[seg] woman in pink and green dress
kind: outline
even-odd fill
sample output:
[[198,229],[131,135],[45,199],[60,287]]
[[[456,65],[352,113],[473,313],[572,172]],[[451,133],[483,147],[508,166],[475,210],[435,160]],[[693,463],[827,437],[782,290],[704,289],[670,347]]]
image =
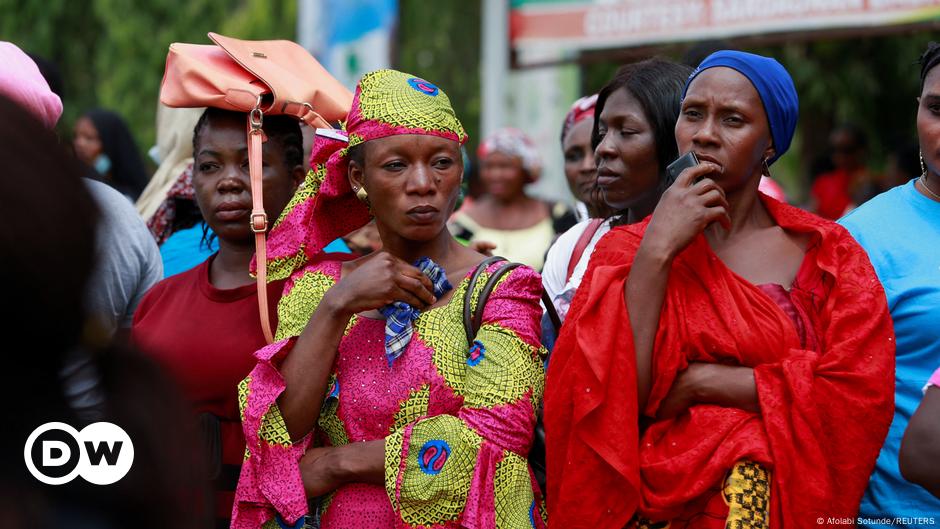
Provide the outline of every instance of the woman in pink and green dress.
[[[404,527],[545,527],[543,503],[526,460],[543,387],[539,326],[541,279],[530,267],[519,267],[501,278],[482,309],[482,322],[470,346],[464,331],[463,303],[471,275],[485,257],[459,244],[444,227],[456,203],[462,176],[460,146],[468,139],[444,92],[429,82],[401,72],[383,69],[362,77],[343,131],[319,130],[311,160],[313,169],[271,233],[268,266],[271,280],[288,278],[278,309],[277,342],[257,352],[258,364],[239,388],[247,450],[233,511],[233,527],[300,527],[306,520],[326,529]],[[320,251],[328,242],[366,224],[374,216],[384,250],[353,261]],[[495,264],[484,272],[471,297],[475,302]]]

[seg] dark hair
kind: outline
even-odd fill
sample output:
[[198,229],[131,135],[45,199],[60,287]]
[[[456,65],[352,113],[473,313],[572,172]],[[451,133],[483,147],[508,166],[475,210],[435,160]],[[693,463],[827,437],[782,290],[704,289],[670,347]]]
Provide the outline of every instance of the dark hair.
[[940,45],[936,42],[932,41],[928,43],[926,50],[920,55],[919,63],[921,67],[920,75],[921,92],[923,89],[926,78],[929,73],[940,61]]
[[658,170],[661,182],[666,180],[666,166],[677,157],[677,146],[675,138],[675,127],[679,114],[683,87],[693,68],[658,58],[653,58],[622,66],[608,83],[600,90],[594,116],[594,123],[592,133],[592,147],[596,149],[600,141],[599,131],[600,117],[607,100],[616,90],[625,89],[638,100],[652,128],[659,166]]
[[[262,128],[268,140],[276,142],[282,149],[286,168],[289,172],[298,165],[303,165],[303,136],[298,120],[284,115],[264,116]],[[216,237],[215,233],[210,234],[208,223],[205,223],[201,212],[195,201],[176,200],[178,217],[174,221],[173,230],[183,229],[202,223],[202,237],[201,244],[208,248],[212,248],[212,242]],[[243,121],[247,120],[247,113],[233,111],[212,107],[208,107],[202,114],[194,127],[193,136],[193,148],[194,158],[198,153],[198,144],[201,131],[210,120],[229,117]],[[193,174],[197,171],[194,165]]]
[[[289,171],[298,165],[303,165],[303,138],[299,123],[295,118],[283,115],[272,115],[263,117],[262,129],[269,140],[277,141],[283,150],[283,156]],[[199,139],[199,134],[209,120],[227,116],[236,116],[247,121],[247,113],[238,112],[210,107],[202,113],[194,128],[193,139],[193,150],[194,154],[198,152],[197,146]]]
[[360,143],[356,145],[348,148],[347,155],[348,160],[354,162],[361,167],[364,166],[366,155],[366,150],[365,143]]
[[60,69],[57,64],[39,55],[27,51],[27,54],[34,62],[40,71],[41,74],[46,81],[50,89],[63,100],[65,99],[64,88],[64,84]]
[[111,178],[109,185],[136,200],[147,185],[149,178],[132,133],[123,119],[117,113],[103,109],[92,109],[82,116],[91,120],[99,136],[104,154],[108,156],[111,162],[110,174]]

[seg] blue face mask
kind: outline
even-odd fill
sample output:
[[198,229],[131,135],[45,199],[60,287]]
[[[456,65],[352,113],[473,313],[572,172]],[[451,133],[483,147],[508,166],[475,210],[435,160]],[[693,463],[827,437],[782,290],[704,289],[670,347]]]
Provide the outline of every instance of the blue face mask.
[[95,160],[93,165],[95,170],[102,175],[106,175],[110,169],[112,164],[110,158],[106,154],[102,153]]

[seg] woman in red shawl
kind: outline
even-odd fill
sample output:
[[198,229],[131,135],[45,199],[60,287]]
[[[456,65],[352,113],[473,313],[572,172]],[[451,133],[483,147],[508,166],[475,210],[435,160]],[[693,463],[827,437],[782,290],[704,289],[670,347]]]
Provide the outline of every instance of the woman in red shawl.
[[683,172],[663,197],[653,215],[641,223],[615,228],[599,242],[553,354],[545,399],[548,464],[548,508],[552,525],[569,528],[667,527],[671,529],[725,527],[803,528],[832,523],[851,525],[893,413],[893,334],[884,294],[865,253],[842,227],[758,193],[759,179],[790,144],[797,119],[797,96],[788,72],[774,60],[740,52],[721,51],[707,58],[689,78],[676,131],[679,152],[694,151],[702,163]]

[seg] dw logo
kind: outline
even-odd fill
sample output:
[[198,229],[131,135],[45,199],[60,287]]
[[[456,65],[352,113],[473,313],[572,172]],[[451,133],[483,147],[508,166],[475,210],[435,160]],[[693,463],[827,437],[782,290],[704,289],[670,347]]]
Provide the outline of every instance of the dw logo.
[[104,485],[115,483],[126,475],[133,463],[134,451],[131,439],[122,428],[110,422],[96,422],[85,427],[80,432],[68,424],[50,421],[36,428],[27,439],[24,451],[24,457],[27,468],[34,477],[45,484],[56,485],[68,483],[79,475],[91,484]]

